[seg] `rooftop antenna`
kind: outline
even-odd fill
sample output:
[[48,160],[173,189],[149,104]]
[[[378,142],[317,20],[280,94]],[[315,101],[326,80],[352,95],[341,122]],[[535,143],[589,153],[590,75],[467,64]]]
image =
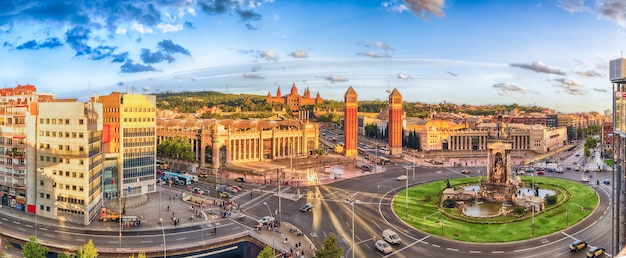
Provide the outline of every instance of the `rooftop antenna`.
[[386,91],[389,95],[391,92],[390,87],[390,83],[388,80],[388,89]]

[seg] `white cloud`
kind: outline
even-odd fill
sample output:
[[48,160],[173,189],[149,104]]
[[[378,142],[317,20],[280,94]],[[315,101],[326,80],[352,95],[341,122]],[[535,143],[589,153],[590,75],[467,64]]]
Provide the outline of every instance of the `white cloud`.
[[181,24],[171,25],[173,24],[165,24],[161,23],[157,25],[156,28],[160,29],[163,33],[174,32],[179,31],[183,29],[183,25]]
[[151,33],[153,32],[152,29],[145,27],[141,24],[135,23],[130,27],[133,29],[137,31],[142,34]]
[[187,9],[187,13],[188,13],[194,16],[196,15],[196,13],[195,9],[191,8],[189,8]]
[[308,56],[307,52],[303,50],[298,50],[293,52],[289,55],[295,58],[307,58]]
[[274,50],[268,50],[264,51],[261,51],[259,55],[259,56],[268,59],[266,60],[276,61],[278,59],[277,55]]
[[392,12],[396,12],[411,11],[417,16],[424,19],[428,18],[427,13],[430,13],[436,16],[441,17],[446,17],[442,9],[445,5],[445,0],[403,0],[403,3],[397,0],[392,0],[387,2],[383,2],[382,5],[386,10]]
[[117,28],[115,32],[115,34],[121,35],[125,35],[127,33],[127,29],[121,28]]

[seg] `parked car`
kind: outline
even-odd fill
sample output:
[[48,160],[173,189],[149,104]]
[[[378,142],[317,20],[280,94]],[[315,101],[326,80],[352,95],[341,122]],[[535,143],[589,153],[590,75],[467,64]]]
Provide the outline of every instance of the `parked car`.
[[547,168],[546,171],[551,173],[556,171],[555,170],[554,168],[553,168]]
[[367,165],[363,165],[362,167],[361,165],[361,169],[364,171],[371,171],[372,169],[373,168]]
[[400,181],[407,180],[407,176],[405,175],[401,175],[396,178],[399,182]]
[[544,175],[546,174],[542,171],[539,171],[535,173],[538,175]]
[[581,181],[584,182],[589,182],[589,178],[585,177],[581,177]]
[[577,240],[571,243],[570,242],[569,248],[571,252],[575,252],[579,250],[583,249],[587,247],[587,243],[585,241],[581,240]]
[[554,170],[558,173],[563,173],[564,171],[565,170],[561,167],[558,167]]
[[603,182],[604,184],[609,185],[610,185],[610,180],[609,179],[605,179]]
[[527,167],[523,170],[526,172],[533,172],[534,171],[532,167]]
[[580,171],[580,166],[577,166],[573,169],[576,171]]
[[375,244],[377,250],[378,250],[384,253],[384,254],[388,254],[392,252],[392,248],[391,247],[388,243],[383,240],[378,240]]
[[309,203],[307,203],[305,204],[298,209],[302,212],[311,211],[312,211],[313,205]]
[[239,177],[234,180],[237,182],[245,182],[245,178],[241,177]]
[[471,170],[467,169],[462,170],[462,173],[465,174],[470,174],[471,172]]

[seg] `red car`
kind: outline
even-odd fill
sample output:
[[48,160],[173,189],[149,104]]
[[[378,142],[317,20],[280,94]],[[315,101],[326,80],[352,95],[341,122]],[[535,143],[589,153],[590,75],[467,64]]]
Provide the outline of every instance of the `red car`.
[[539,175],[544,175],[545,174],[544,171],[537,171],[536,174]]

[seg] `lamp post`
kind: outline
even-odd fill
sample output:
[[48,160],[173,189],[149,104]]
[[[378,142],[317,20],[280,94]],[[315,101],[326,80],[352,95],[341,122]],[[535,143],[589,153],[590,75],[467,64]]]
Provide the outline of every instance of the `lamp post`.
[[405,220],[408,220],[408,172],[410,167],[409,166],[405,166],[406,173],[406,177],[407,177],[405,181]]
[[161,218],[159,218],[160,224],[161,222],[162,229],[163,243],[163,247],[164,257],[167,257],[166,246],[165,236],[164,232],[164,228],[163,219]]
[[[272,226],[272,253],[274,254],[275,232],[274,228]],[[263,202],[264,206],[265,204],[268,210],[268,212],[271,218],[272,214],[271,211],[267,202]]]
[[352,207],[352,244],[351,242],[352,248],[351,246],[352,252],[352,258],[356,257],[355,256],[355,246],[354,248],[355,240],[354,242],[355,235],[354,220],[355,216],[354,209],[355,203],[356,201],[351,198],[354,196],[349,196],[351,197],[347,200],[348,202]]
[[[534,199],[533,197],[532,212],[532,237],[534,237],[534,216],[535,206]],[[532,175],[531,173],[532,181],[533,183],[532,184],[533,188],[536,188],[534,181],[534,171]]]

